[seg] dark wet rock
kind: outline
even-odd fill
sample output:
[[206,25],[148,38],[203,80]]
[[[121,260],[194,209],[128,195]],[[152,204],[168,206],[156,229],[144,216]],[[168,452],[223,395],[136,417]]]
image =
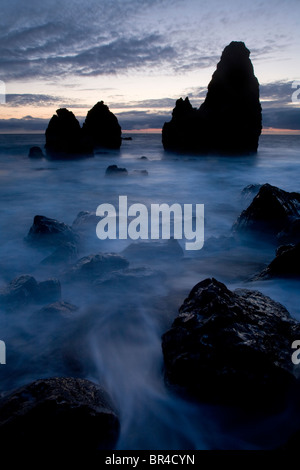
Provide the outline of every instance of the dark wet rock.
[[146,287],[153,287],[153,289],[157,289],[157,282],[162,283],[165,279],[165,275],[163,272],[146,267],[139,267],[135,268],[130,268],[115,272],[111,273],[109,276],[104,279],[96,280],[94,283],[95,286],[107,287],[116,289],[120,288],[121,289],[125,287],[129,289],[133,288],[137,288],[142,289]]
[[178,241],[178,240],[172,238],[169,240],[145,241],[137,241],[132,243],[122,251],[123,255],[130,260],[137,261],[145,261],[157,263],[161,261],[179,259],[183,257],[184,253]]
[[246,154],[256,152],[261,131],[261,107],[259,99],[259,85],[257,79],[254,75],[252,63],[249,57],[250,53],[243,42],[231,42],[224,50],[220,60],[209,84],[206,99],[199,109],[193,108],[188,98],[177,100],[176,105],[173,111],[171,121],[164,124],[162,134],[163,146],[167,150],[202,153],[209,153]]
[[70,269],[65,272],[65,278],[69,280],[78,281],[88,281],[93,282],[96,278],[101,278],[112,272],[124,269],[128,267],[129,263],[126,258],[120,255],[113,253],[100,253],[83,257],[76,262]]
[[214,279],[206,279],[195,286],[179,310],[179,315],[174,321],[171,329],[163,335],[162,342],[167,383],[173,386],[176,390],[200,400],[238,405],[247,409],[256,408],[262,410],[282,405],[287,393],[296,386],[296,380],[293,374],[293,365],[291,359],[291,343],[300,336],[300,324],[290,316],[287,310],[280,304],[256,291],[241,289],[231,291],[223,284]]
[[43,158],[44,156],[43,152],[41,148],[37,146],[34,146],[30,148],[29,152],[28,157],[33,158]]
[[133,169],[133,175],[137,176],[141,175],[139,176],[148,176],[148,171],[144,169],[139,170],[135,169],[134,171]]
[[37,312],[40,316],[45,317],[52,318],[54,317],[71,318],[73,317],[75,312],[78,311],[78,307],[74,305],[64,301],[58,301],[45,306]]
[[261,184],[248,184],[241,192],[241,193],[244,199],[252,198],[258,193],[260,189],[263,185]]
[[299,242],[300,242],[300,218],[292,220],[291,220],[283,230],[277,234],[277,237],[278,243],[283,244],[288,244],[290,243],[295,244]]
[[272,235],[274,236],[291,224],[295,219],[300,217],[300,194],[293,192],[290,193],[269,184],[263,184],[258,193],[254,198],[248,208],[241,213],[233,227],[235,231],[243,232],[248,231],[258,231],[263,237],[264,233],[267,236]]
[[69,455],[76,455],[77,451],[94,451],[98,449],[112,449],[116,444],[119,432],[119,421],[115,410],[107,393],[99,386],[87,380],[76,378],[59,377],[38,380],[22,387],[1,399],[0,404],[0,438],[3,449],[25,450],[33,455],[36,453],[37,449],[47,451],[49,455],[61,450],[65,456],[67,451],[72,453]]
[[45,135],[46,137],[46,144],[45,146],[47,155],[53,158],[62,158],[73,155],[90,156],[93,154],[93,146],[83,134],[79,123],[74,114],[65,108],[61,108],[56,111],[56,115],[53,115],[49,122]]
[[105,174],[107,176],[127,176],[128,174],[128,172],[126,168],[121,168],[116,165],[111,165],[107,167]]
[[78,253],[76,244],[72,242],[68,242],[58,246],[58,247],[54,252],[44,259],[42,260],[41,264],[48,265],[69,264],[75,261],[78,257]]
[[276,252],[276,256],[267,267],[259,275],[254,278],[254,280],[262,279],[275,278],[285,278],[300,277],[300,242],[296,245],[292,245],[292,244],[280,246]]
[[141,156],[140,159],[143,160],[147,160],[149,159],[145,156]]
[[76,244],[79,240],[78,236],[71,227],[64,223],[41,215],[36,215],[34,218],[33,225],[32,225],[26,238],[26,241],[35,244],[39,244],[48,246],[50,245],[57,246],[61,244],[71,243]]
[[83,134],[93,142],[93,146],[102,147],[113,149],[119,149],[121,145],[121,128],[116,117],[102,101],[99,101],[92,109],[88,111],[85,121],[82,128]]
[[13,280],[5,287],[0,290],[0,303],[9,308],[18,308],[33,303],[39,303],[54,302],[60,299],[61,295],[61,287],[60,282],[56,279],[51,279],[41,282],[37,282],[33,276],[27,275],[21,275]]

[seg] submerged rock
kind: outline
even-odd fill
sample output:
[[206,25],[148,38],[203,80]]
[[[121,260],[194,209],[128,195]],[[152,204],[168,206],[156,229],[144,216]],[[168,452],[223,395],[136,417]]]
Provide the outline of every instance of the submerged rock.
[[300,194],[293,192],[290,193],[269,184],[263,184],[259,191],[247,209],[242,212],[232,228],[236,231],[257,231],[268,236],[271,234],[274,236],[291,224],[296,219],[300,217]]
[[60,299],[61,295],[61,287],[60,282],[56,279],[51,279],[41,282],[37,282],[33,276],[27,275],[21,275],[13,280],[5,287],[0,290],[0,303],[11,309],[22,307],[32,303],[39,303],[54,302]]
[[74,305],[64,301],[58,301],[45,306],[37,312],[40,316],[49,317],[51,318],[56,317],[71,318],[73,315],[78,309],[78,307]]
[[267,278],[275,278],[273,277],[285,278],[300,277],[300,242],[296,245],[285,245],[278,248],[276,252],[276,256],[266,268],[255,278],[255,280]]
[[261,133],[262,124],[261,107],[259,99],[259,83],[255,76],[250,58],[250,52],[243,42],[232,41],[224,50],[220,60],[209,84],[206,99],[199,109],[193,108],[188,98],[177,100],[176,105],[173,111],[171,121],[164,124],[162,132],[162,139],[165,150],[203,153],[249,154],[257,151],[259,137]]
[[111,165],[107,167],[105,174],[107,176],[127,176],[128,174],[128,172],[126,168],[121,168],[116,165]]
[[43,158],[44,156],[43,152],[41,148],[37,146],[34,146],[30,148],[29,152],[28,157],[33,158]]
[[78,253],[76,244],[72,242],[69,242],[62,244],[52,253],[49,256],[42,260],[41,264],[47,265],[51,265],[68,264],[76,260],[78,256]]
[[177,239],[172,238],[168,240],[146,241],[137,241],[132,243],[122,251],[122,254],[130,260],[137,261],[146,261],[156,263],[163,262],[169,260],[179,259],[183,257],[184,253]]
[[76,262],[70,269],[65,272],[65,276],[67,279],[81,281],[88,281],[93,282],[97,278],[101,278],[109,273],[127,268],[129,266],[129,262],[122,256],[114,253],[100,253],[83,257]]
[[86,232],[88,229],[89,231],[92,226],[95,229],[98,222],[99,222],[99,217],[95,215],[97,214],[95,212],[85,211],[80,211],[77,215],[75,220],[73,221],[72,225],[72,229],[80,233],[82,232]]
[[214,279],[206,279],[195,286],[179,310],[179,315],[175,320],[170,330],[163,335],[162,340],[166,381],[176,389],[199,400],[237,405],[248,409],[257,408],[261,410],[283,404],[286,394],[296,385],[291,358],[291,343],[300,336],[300,323],[293,319],[282,305],[259,292],[243,289],[231,291],[223,284]]
[[33,223],[25,240],[30,243],[39,244],[50,246],[52,245],[56,246],[62,244],[70,243],[75,244],[79,241],[79,237],[73,230],[71,227],[64,223],[41,215],[35,215]]
[[50,120],[45,134],[46,138],[46,144],[45,146],[47,154],[52,157],[60,157],[76,155],[87,156],[91,156],[93,153],[93,146],[88,140],[84,138],[80,125],[74,114],[65,108],[59,108]]
[[136,268],[130,268],[114,272],[113,272],[104,279],[97,279],[94,283],[95,286],[99,286],[112,288],[117,289],[129,289],[136,288],[140,289],[140,293],[141,295],[145,288],[147,290],[144,292],[148,294],[150,287],[157,291],[157,281],[160,285],[165,279],[165,274],[162,272],[157,270],[153,270],[147,267],[138,267]]
[[112,449],[116,444],[119,432],[119,421],[115,410],[107,393],[99,386],[87,380],[76,378],[59,377],[37,380],[11,393],[0,400],[0,438],[3,449],[13,449],[24,450],[33,454],[37,449],[46,451],[50,454],[59,450],[64,452],[69,451],[73,456],[80,448],[80,452],[95,451],[99,449]]
[[99,101],[92,109],[88,111],[85,121],[82,128],[84,135],[92,142],[93,146],[102,147],[113,149],[119,149],[121,145],[121,128],[116,117],[102,101]]

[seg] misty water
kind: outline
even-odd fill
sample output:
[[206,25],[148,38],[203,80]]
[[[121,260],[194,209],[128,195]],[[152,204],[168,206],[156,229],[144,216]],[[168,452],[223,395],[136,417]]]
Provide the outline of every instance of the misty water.
[[[170,391],[164,384],[161,336],[171,325],[184,299],[196,283],[208,277],[214,277],[231,288],[244,287],[258,290],[283,304],[292,316],[300,320],[299,284],[295,281],[277,280],[251,281],[251,277],[262,270],[275,255],[275,247],[254,237],[234,242],[230,239],[232,226],[241,211],[249,205],[255,194],[242,194],[243,188],[250,184],[269,183],[288,191],[299,191],[300,151],[300,136],[261,136],[258,155],[238,157],[181,155],[163,152],[160,134],[138,134],[130,141],[123,141],[121,151],[100,151],[92,158],[67,161],[28,158],[28,149],[34,145],[44,146],[44,135],[0,135],[0,183],[1,205],[0,234],[0,286],[4,287],[9,281],[22,274],[31,274],[39,281],[55,277],[61,280],[63,300],[79,307],[69,318],[44,317],[36,312],[44,305],[35,305],[13,312],[0,311],[0,339],[6,342],[8,364],[0,366],[0,392],[4,393],[39,378],[55,376],[73,376],[86,378],[103,386],[111,395],[119,412],[121,428],[117,449],[191,449],[266,448],[274,446],[289,426],[287,413],[256,419],[243,416],[237,410],[208,404],[193,404]],[[36,214],[44,215],[71,225],[80,211],[95,212],[99,204],[111,202],[117,209],[119,195],[127,195],[129,204],[141,203],[149,207],[153,203],[205,204],[205,242],[202,251],[185,251],[184,240],[179,241],[184,253],[182,260],[172,249],[163,258],[154,246],[139,259],[130,259],[130,268],[145,267],[154,270],[143,288],[136,282],[109,282],[104,286],[91,283],[79,285],[63,279],[61,267],[47,266],[40,263],[54,249],[31,246],[24,240]],[[96,224],[88,227],[82,237],[79,257],[100,252],[123,252],[131,244],[131,240],[99,240],[96,236]],[[105,178],[105,170],[111,163],[128,169],[128,177]],[[133,170],[147,170],[147,177]]]

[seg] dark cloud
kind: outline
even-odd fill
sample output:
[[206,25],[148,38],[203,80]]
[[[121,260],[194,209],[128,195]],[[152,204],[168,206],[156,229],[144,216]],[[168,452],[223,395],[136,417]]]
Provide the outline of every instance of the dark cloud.
[[26,116],[25,118],[19,119],[14,118],[10,119],[0,119],[0,133],[22,133],[41,132],[45,132],[49,121],[48,119],[34,118],[30,116]]
[[289,109],[283,108],[271,108],[263,110],[263,127],[270,127],[282,129],[287,129],[300,130],[300,108],[293,108]]
[[265,108],[272,107],[277,107],[280,103],[282,106],[291,104],[292,98],[292,94],[294,90],[292,87],[293,81],[277,81],[266,84],[260,85],[260,97],[263,101],[263,105]]
[[6,94],[6,105],[13,107],[20,107],[29,106],[42,107],[57,106],[57,108],[63,107],[82,108],[90,108],[91,106],[87,104],[81,104],[73,100],[63,97],[59,97],[51,95],[43,94]]

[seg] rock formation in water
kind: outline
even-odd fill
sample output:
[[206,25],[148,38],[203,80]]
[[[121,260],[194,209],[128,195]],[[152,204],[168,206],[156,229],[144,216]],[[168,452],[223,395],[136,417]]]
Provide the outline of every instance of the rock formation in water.
[[287,395],[292,389],[296,390],[297,384],[291,359],[291,343],[300,336],[300,323],[293,319],[282,305],[259,292],[245,289],[230,290],[223,284],[214,279],[206,279],[195,286],[179,310],[179,315],[175,320],[170,330],[163,335],[162,341],[165,369],[165,376],[168,384],[172,385],[175,389],[199,400],[238,405],[246,409],[267,409],[283,405]]
[[292,244],[280,246],[276,251],[276,256],[271,262],[254,280],[274,278],[300,278],[300,242],[295,245]]
[[65,108],[59,108],[50,120],[46,132],[46,144],[45,146],[47,154],[52,157],[62,157],[66,155],[91,155],[93,151],[91,143],[85,140],[82,134],[82,130],[78,121],[73,113]]
[[36,215],[34,218],[33,223],[25,240],[30,243],[38,245],[53,246],[57,246],[63,245],[69,243],[75,244],[79,242],[79,237],[71,227],[64,223],[41,215]]
[[0,289],[0,304],[5,309],[11,310],[18,309],[25,307],[28,305],[38,303],[55,302],[61,299],[61,285],[58,279],[49,279],[38,283],[32,275],[21,275],[13,280],[4,287]]
[[206,99],[199,109],[193,108],[188,98],[177,100],[176,105],[173,111],[171,121],[164,124],[162,132],[162,140],[165,150],[192,152],[201,154],[210,153],[233,154],[249,154],[257,151],[258,142],[262,126],[261,107],[259,99],[259,83],[254,74],[252,63],[249,57],[250,53],[243,42],[231,42],[224,50],[220,60],[209,84]]
[[0,400],[0,437],[3,450],[18,451],[25,451],[27,455],[34,455],[38,449],[43,451],[47,455],[58,455],[59,450],[63,455],[77,455],[78,450],[82,456],[84,452],[94,452],[100,449],[111,449],[115,446],[119,433],[119,420],[108,395],[101,387],[87,380],[77,378],[57,377],[37,380],[11,393]]
[[99,101],[92,109],[88,111],[85,121],[82,128],[83,134],[87,139],[91,141],[94,147],[103,147],[113,149],[119,149],[121,145],[121,128],[116,117],[102,101]]
[[247,209],[242,212],[233,226],[234,231],[245,232],[254,231],[259,232],[261,236],[273,237],[277,236],[280,238],[286,236],[285,242],[289,241],[289,236],[295,238],[299,232],[299,226],[300,210],[300,194],[295,192],[287,192],[269,184],[263,184],[260,188],[257,194]]

